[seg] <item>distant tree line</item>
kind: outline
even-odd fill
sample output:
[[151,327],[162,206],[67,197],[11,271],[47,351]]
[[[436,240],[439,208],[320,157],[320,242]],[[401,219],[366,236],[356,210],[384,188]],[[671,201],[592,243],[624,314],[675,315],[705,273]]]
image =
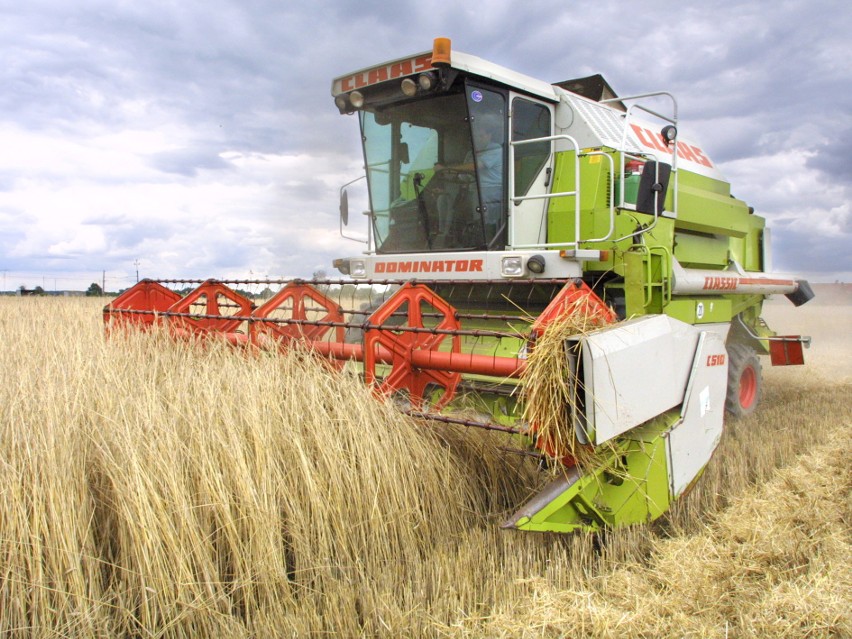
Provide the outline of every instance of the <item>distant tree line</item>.
[[37,286],[32,289],[27,289],[25,286],[21,285],[18,290],[18,294],[21,296],[40,296],[47,295],[42,286]]

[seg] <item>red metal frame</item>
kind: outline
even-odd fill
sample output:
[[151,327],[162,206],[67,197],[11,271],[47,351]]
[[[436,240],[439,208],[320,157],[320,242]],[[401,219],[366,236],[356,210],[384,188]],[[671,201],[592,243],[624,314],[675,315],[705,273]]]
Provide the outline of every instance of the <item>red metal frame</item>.
[[[427,328],[423,321],[423,308],[426,304],[441,315],[437,323],[428,327],[437,330],[460,330],[460,325],[455,316],[455,309],[426,286],[407,283],[397,291],[376,311],[368,318],[368,325],[374,326],[365,330],[363,358],[366,383],[375,385],[377,394],[386,395],[405,390],[413,407],[420,410],[430,398],[432,388],[444,389],[443,395],[433,404],[436,411],[442,408],[453,398],[462,373],[432,368],[421,368],[415,365],[413,354],[427,352],[433,356],[450,337],[449,352],[456,354],[461,352],[461,335],[387,330],[391,319],[398,320],[404,315],[402,326],[417,328]],[[391,371],[379,382],[376,368],[379,363],[390,365]],[[390,362],[386,361],[384,349],[390,353]]]
[[[111,322],[115,324],[131,324],[145,327],[153,325],[161,320],[156,313],[165,313],[176,303],[182,299],[180,294],[154,281],[148,280],[142,280],[104,307],[103,316],[105,323],[108,329]],[[140,311],[149,311],[137,313],[122,313],[121,310]]]
[[[288,343],[294,340],[304,340],[312,342],[325,341],[329,333],[333,331],[333,341],[344,342],[345,328],[342,326],[335,326],[326,323],[333,322],[341,324],[345,321],[341,307],[314,287],[306,283],[290,282],[275,295],[252,313],[251,317],[265,319],[277,311],[292,311],[287,319],[299,320],[306,323],[280,323],[265,321],[254,321],[251,327],[252,339],[256,342],[260,335],[266,334]],[[325,313],[315,320],[308,320],[308,309],[311,302]]]
[[582,313],[589,317],[593,324],[603,326],[617,321],[617,315],[592,289],[581,280],[575,280],[566,284],[563,288],[533,323],[531,334],[534,338],[540,336],[549,324],[560,317]]
[[[213,333],[234,334],[236,330],[252,312],[253,306],[251,302],[243,296],[216,280],[208,280],[167,309],[170,313],[187,314],[191,313],[191,307],[199,301],[202,297],[206,297],[205,304],[205,314],[196,316],[170,316],[169,323],[178,333],[183,329],[195,333]],[[234,313],[224,313],[219,305],[219,295],[236,304],[239,309]],[[245,341],[238,339],[234,341]]]

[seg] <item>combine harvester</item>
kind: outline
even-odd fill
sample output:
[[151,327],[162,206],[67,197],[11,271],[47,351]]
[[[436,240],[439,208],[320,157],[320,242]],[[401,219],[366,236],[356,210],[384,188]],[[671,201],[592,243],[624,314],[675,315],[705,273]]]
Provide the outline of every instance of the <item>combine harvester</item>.
[[[769,354],[773,365],[802,364],[807,337],[775,335],[759,316],[767,295],[784,293],[797,307],[814,297],[807,282],[769,273],[770,245],[765,220],[736,197],[700,143],[678,131],[677,102],[665,92],[617,98],[601,75],[551,85],[452,49],[448,39],[437,38],[433,50],[344,75],[332,81],[332,97],[341,114],[356,114],[360,124],[369,194],[363,252],[334,262],[344,277],[334,280],[142,281],[103,309],[107,326],[164,324],[177,336],[218,336],[234,343],[285,350],[303,344],[338,367],[356,365],[379,396],[393,396],[404,410],[419,417],[506,432],[563,472],[504,524],[522,530],[567,532],[633,524],[657,518],[694,483],[720,442],[724,410],[741,417],[754,411],[762,389],[759,355]],[[525,414],[525,369],[546,330],[578,314],[593,328],[565,337],[562,438],[543,433]],[[227,285],[278,284],[281,290],[259,307]],[[341,189],[341,234],[355,240],[348,213],[348,185]],[[174,290],[189,283],[200,286],[184,296]]]

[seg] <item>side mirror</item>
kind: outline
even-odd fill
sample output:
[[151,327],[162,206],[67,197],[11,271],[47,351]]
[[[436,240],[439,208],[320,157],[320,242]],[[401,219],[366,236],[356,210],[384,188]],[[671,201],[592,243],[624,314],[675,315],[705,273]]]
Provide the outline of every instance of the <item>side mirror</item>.
[[346,189],[342,189],[340,193],[340,201],[339,206],[340,218],[344,226],[348,226],[349,207],[348,206],[348,192]]
[[401,142],[399,146],[399,160],[401,164],[410,164],[409,148],[407,142]]
[[352,194],[356,202],[359,209],[362,201],[369,202],[369,195],[367,187],[355,187],[354,185],[362,180],[365,180],[366,174],[361,176],[342,185],[339,189],[339,230],[341,237],[369,245],[370,239],[370,228],[368,228],[366,234],[358,233],[347,235],[346,231],[349,224],[349,187],[355,188]]
[[636,205],[636,211],[653,215],[658,215],[662,213],[667,193],[671,171],[671,164],[649,161],[644,164],[643,171],[638,189]]

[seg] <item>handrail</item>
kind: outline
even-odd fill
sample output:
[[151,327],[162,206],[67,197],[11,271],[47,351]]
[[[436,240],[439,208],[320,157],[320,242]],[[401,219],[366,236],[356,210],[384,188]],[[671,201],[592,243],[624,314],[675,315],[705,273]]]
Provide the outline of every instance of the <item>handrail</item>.
[[[509,201],[513,203],[529,200],[542,199],[549,200],[558,197],[575,197],[575,235],[574,242],[545,243],[517,245],[514,244],[515,226],[515,217],[513,214],[509,228],[509,235],[508,242],[510,247],[514,249],[533,248],[551,248],[571,246],[578,247],[580,240],[580,168],[579,164],[580,152],[579,145],[573,137],[563,134],[525,140],[509,141]],[[575,183],[575,190],[537,195],[515,196],[514,191],[514,169],[515,147],[527,144],[556,141],[557,140],[564,140],[570,143],[575,153],[574,161]]]
[[649,255],[656,251],[662,253],[662,259],[661,288],[661,294],[665,305],[672,301],[672,279],[673,278],[672,255],[671,251],[664,245],[649,246]]
[[[643,159],[627,152],[627,139],[631,115],[634,110],[641,110],[662,120],[677,126],[678,118],[678,108],[677,101],[671,93],[666,91],[658,91],[600,100],[600,103],[619,102],[654,97],[668,97],[672,103],[672,116],[667,116],[641,104],[637,103],[631,104],[626,111],[620,147],[621,153],[619,185],[621,197],[620,206],[624,208],[625,176],[625,155],[637,159]],[[675,138],[672,153],[672,171],[674,175],[673,185],[672,212],[676,218],[678,210],[678,173],[677,169],[678,149],[677,137]],[[651,225],[635,233],[623,237],[615,241],[620,241],[649,231],[656,226],[659,193],[655,193],[654,204],[654,220]],[[650,157],[659,163],[655,154],[645,153],[645,157]]]
[[652,97],[666,96],[672,100],[673,106],[673,115],[671,119],[640,105],[638,107],[645,111],[670,122],[676,125],[677,121],[677,111],[678,113],[677,101],[671,93],[666,91],[655,91],[646,93],[630,95],[631,96],[617,97],[597,101],[602,104],[613,102],[620,102],[645,98]]
[[[655,178],[659,180],[659,162],[656,155],[651,153],[644,154],[644,156],[640,156],[621,151],[621,172],[619,180],[620,188],[620,207],[625,208],[624,193],[625,189],[624,176],[624,157],[628,156],[635,159],[645,160],[651,158],[656,164]],[[659,192],[655,192],[654,198],[653,215],[653,220],[651,224],[645,227],[640,227],[638,230],[614,240],[617,243],[629,238],[638,236],[648,232],[654,229],[658,221],[659,217],[658,211],[659,207]]]
[[[609,240],[613,234],[615,229],[615,218],[614,195],[613,188],[610,188],[609,193],[610,226],[606,235],[600,238],[590,238],[583,241],[588,242],[597,242]],[[583,156],[588,156],[597,155],[606,157],[608,159],[610,166],[610,175],[614,175],[614,161],[611,154],[600,151],[591,151],[593,152],[584,153]]]
[[653,297],[653,289],[656,284],[653,280],[653,266],[650,258],[654,252],[662,253],[661,273],[659,283],[662,298],[664,303],[670,303],[672,294],[672,260],[671,253],[667,247],[660,245],[650,247],[644,244],[636,244],[627,250],[643,253],[647,257],[643,260],[645,269],[644,300],[643,304],[646,309],[650,305]]

